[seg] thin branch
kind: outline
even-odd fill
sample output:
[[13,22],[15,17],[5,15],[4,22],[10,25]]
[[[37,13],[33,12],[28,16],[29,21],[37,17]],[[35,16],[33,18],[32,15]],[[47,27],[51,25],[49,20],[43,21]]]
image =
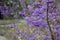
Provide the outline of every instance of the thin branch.
[[54,40],[53,32],[52,32],[49,22],[49,20],[48,15],[49,17],[48,13],[48,9],[49,9],[48,5],[49,3],[47,1],[47,22],[49,29],[49,30],[51,34],[51,39]]

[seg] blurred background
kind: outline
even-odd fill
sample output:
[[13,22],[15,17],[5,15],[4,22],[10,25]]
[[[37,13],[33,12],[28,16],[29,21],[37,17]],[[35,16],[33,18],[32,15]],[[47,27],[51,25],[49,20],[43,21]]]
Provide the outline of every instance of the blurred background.
[[[24,8],[29,4],[34,3],[32,2],[36,0],[0,0],[0,40],[17,40],[19,39],[15,37],[14,34],[14,29],[12,29],[9,27],[11,23],[12,24],[19,26],[21,30],[23,29],[24,31],[25,26],[26,26],[24,18],[25,15],[23,11],[23,13],[20,12],[25,9],[22,8]],[[21,40],[21,39],[20,38],[20,40]]]
[[[27,6],[28,5],[29,5],[36,1],[37,0],[0,0],[0,40],[18,40],[19,39],[17,38],[15,37],[14,34],[15,29],[12,28],[12,29],[9,27],[12,23],[13,27],[14,25],[17,26],[19,27],[17,28],[19,28],[23,31],[27,29],[28,27],[26,29],[26,21],[24,19],[25,15],[26,16],[24,11],[26,10],[24,10]],[[57,2],[59,9],[60,7],[60,0],[56,0],[56,4]],[[20,39],[19,40],[27,40],[25,39]],[[21,11],[22,11],[22,12],[21,13]],[[36,28],[35,27],[35,29],[36,29]]]

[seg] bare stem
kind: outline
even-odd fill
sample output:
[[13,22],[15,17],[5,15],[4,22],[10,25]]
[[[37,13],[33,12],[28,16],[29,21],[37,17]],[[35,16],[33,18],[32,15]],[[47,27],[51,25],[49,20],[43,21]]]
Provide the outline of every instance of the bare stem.
[[51,39],[54,40],[53,32],[52,32],[49,22],[49,20],[48,15],[49,17],[48,12],[49,7],[48,6],[48,1],[47,3],[47,22],[49,29],[49,30],[51,34]]

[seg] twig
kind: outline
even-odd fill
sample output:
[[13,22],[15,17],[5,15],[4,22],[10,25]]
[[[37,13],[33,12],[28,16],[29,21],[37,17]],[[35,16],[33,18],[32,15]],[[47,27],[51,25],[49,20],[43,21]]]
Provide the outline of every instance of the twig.
[[52,32],[49,22],[49,20],[48,15],[49,17],[48,12],[48,7],[49,9],[48,5],[49,3],[47,1],[47,22],[49,29],[49,30],[51,34],[51,39],[54,40],[53,32]]

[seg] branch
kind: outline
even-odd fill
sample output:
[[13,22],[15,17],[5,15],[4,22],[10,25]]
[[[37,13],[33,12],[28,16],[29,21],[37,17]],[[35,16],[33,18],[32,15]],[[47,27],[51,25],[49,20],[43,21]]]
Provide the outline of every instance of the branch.
[[48,5],[49,3],[47,1],[47,22],[49,29],[49,30],[51,34],[51,39],[54,40],[53,32],[52,32],[49,22],[49,20],[48,15],[49,17],[48,12],[48,7],[49,9]]

